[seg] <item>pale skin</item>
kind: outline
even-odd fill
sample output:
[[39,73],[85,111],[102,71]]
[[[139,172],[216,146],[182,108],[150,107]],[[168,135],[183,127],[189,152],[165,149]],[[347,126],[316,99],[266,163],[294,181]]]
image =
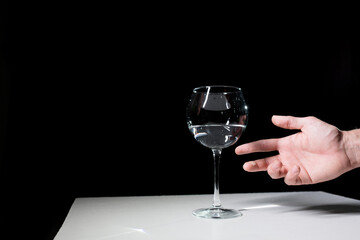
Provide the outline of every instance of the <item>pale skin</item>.
[[279,127],[287,129],[296,129],[301,131],[283,138],[273,139],[266,139],[244,144],[237,147],[234,152],[239,155],[260,152],[278,151],[278,155],[244,163],[243,167],[245,171],[252,172],[267,171],[271,178],[275,179],[284,178],[285,183],[289,185],[296,185],[313,184],[331,180],[353,169],[360,167],[360,129],[348,131],[342,131],[335,127],[314,117],[307,117],[301,118],[289,116],[273,116],[272,119],[273,124]]

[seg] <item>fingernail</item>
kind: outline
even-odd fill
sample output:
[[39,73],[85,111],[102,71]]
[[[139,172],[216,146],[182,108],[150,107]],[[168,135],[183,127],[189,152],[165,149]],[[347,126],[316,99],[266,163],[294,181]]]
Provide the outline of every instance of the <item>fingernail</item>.
[[250,161],[245,163],[244,162],[243,168],[246,169],[252,168],[252,167],[256,166],[256,163],[254,161]]
[[274,115],[273,114],[272,119],[274,118],[277,118],[281,116],[279,115]]

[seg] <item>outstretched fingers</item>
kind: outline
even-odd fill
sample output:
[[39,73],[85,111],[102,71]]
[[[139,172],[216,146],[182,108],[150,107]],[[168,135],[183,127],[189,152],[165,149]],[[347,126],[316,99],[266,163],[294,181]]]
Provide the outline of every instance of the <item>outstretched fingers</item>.
[[247,154],[252,153],[259,152],[263,152],[276,151],[278,148],[278,143],[279,139],[268,139],[264,140],[261,140],[249,143],[244,144],[239,146],[235,149],[235,153],[239,155]]
[[277,179],[284,178],[284,182],[288,185],[299,185],[303,184],[303,183],[300,177],[300,167],[296,165],[295,165],[290,169],[286,169],[288,168],[284,166],[279,159],[279,155],[271,157],[270,157],[253,161],[246,162],[243,166],[244,170],[248,172],[252,172],[267,171],[268,175],[273,179]]
[[[306,176],[304,178],[304,169],[301,170],[298,165],[289,165],[289,163],[285,158],[285,161],[281,161],[280,154],[276,156],[270,157],[248,162],[243,165],[244,171],[252,172],[267,171],[270,177],[274,179],[284,178],[285,183],[288,185],[300,185],[309,183]],[[235,150],[236,154],[240,155],[253,153],[257,152],[261,152],[280,151],[278,146],[283,147],[278,143],[283,139],[269,139],[261,140],[244,144],[239,146]],[[301,130],[310,124],[312,124],[319,120],[313,117],[307,117],[301,118],[289,116],[272,116],[272,122],[277,126],[286,129],[296,129]],[[300,177],[300,173],[301,173],[303,177]],[[311,178],[310,181],[311,184]]]
[[288,129],[296,129],[300,130],[306,125],[314,121],[316,119],[313,117],[302,117],[284,116],[274,115],[272,118],[272,120],[273,124],[281,128]]
[[[267,158],[255,160],[256,161],[251,161],[244,163],[243,167],[245,171],[252,172],[267,171],[269,167],[276,166],[273,168],[277,168],[279,164],[280,166],[281,164],[279,160],[278,162],[278,156],[273,156]],[[280,167],[281,169],[281,166]]]

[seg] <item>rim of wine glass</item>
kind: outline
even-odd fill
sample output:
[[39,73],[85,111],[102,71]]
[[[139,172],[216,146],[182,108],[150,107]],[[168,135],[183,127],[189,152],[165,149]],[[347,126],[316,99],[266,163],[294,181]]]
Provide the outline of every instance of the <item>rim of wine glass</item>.
[[[226,88],[233,89],[236,91],[229,91],[225,93],[229,93],[240,92],[238,91],[242,92],[242,89],[239,87],[232,86],[228,85],[208,85],[204,86],[200,86],[193,89],[193,92],[196,93],[201,91],[197,91],[201,89],[214,88]],[[206,91],[207,90],[203,91],[206,92]]]

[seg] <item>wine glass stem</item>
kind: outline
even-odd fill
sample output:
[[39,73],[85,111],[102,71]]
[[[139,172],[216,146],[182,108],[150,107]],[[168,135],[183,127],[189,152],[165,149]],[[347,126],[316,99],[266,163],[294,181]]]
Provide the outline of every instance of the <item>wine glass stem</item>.
[[221,149],[212,149],[214,161],[214,188],[213,207],[216,208],[221,208],[220,194],[219,189],[219,172],[221,153]]

